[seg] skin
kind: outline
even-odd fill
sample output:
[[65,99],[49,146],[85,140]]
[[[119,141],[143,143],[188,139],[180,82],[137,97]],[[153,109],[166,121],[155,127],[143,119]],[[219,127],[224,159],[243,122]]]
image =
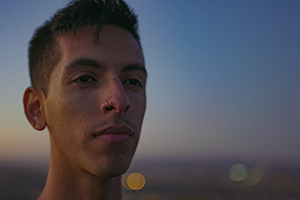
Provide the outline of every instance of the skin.
[[80,28],[76,33],[65,33],[58,40],[62,57],[50,76],[49,91],[46,99],[42,91],[29,87],[25,92],[23,101],[26,116],[33,127],[38,130],[42,130],[47,127],[50,135],[51,153],[49,171],[45,187],[39,199],[121,199],[121,191],[120,176],[128,169],[138,143],[144,114],[146,106],[146,93],[145,89],[147,76],[142,51],[134,37],[127,31],[119,27],[111,25],[106,25],[101,32],[96,44],[92,29]]

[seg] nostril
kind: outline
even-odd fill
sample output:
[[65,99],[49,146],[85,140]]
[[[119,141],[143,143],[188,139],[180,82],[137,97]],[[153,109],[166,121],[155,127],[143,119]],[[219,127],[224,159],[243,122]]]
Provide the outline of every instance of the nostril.
[[112,106],[108,106],[105,108],[109,111],[110,111],[114,108]]
[[129,110],[130,106],[130,104],[128,104],[124,111],[125,113]]
[[108,101],[104,101],[103,108],[104,109],[108,111],[111,111],[114,107],[109,105]]

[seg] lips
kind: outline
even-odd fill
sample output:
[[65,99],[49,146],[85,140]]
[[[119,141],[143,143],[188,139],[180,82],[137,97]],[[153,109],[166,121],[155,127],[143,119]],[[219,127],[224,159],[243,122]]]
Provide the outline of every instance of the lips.
[[133,135],[133,130],[126,126],[110,126],[106,128],[101,130],[101,131],[95,134],[93,134],[93,137],[99,139],[111,141],[116,142],[127,139]]

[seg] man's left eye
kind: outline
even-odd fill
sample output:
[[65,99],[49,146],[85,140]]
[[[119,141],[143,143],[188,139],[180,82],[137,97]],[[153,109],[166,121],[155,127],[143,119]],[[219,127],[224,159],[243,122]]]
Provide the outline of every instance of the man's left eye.
[[82,76],[76,79],[74,82],[81,83],[83,83],[92,82],[96,80],[90,76],[86,75],[84,76]]
[[123,83],[135,86],[142,87],[142,84],[140,83],[141,82],[135,79],[127,79],[129,80],[125,80]]

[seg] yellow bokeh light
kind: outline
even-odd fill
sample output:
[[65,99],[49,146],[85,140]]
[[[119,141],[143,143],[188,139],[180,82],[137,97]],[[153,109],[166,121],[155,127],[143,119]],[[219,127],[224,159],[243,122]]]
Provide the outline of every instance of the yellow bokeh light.
[[125,189],[130,190],[140,190],[145,186],[146,182],[146,181],[143,175],[139,173],[131,173],[123,176],[122,180],[122,184]]

